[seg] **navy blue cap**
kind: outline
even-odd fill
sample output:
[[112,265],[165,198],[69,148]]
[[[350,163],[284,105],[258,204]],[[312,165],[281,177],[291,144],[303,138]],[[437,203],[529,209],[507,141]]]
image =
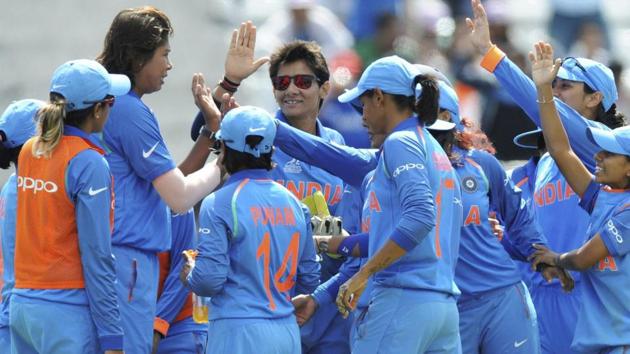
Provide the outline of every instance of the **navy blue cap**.
[[[539,128],[534,130],[529,131],[519,134],[513,138],[513,143],[518,146],[522,148],[529,149],[538,149],[537,141],[531,144],[531,140],[532,138],[538,139],[539,134],[542,134],[542,130]],[[528,143],[524,140],[530,140]]]

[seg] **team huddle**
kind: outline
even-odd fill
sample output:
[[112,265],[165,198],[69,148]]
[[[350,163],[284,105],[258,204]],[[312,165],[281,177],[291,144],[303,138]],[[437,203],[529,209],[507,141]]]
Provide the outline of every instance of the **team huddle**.
[[[623,353],[630,350],[630,246],[630,130],[616,110],[617,93],[611,69],[596,61],[583,58],[554,59],[552,45],[537,41],[529,55],[532,73],[525,75],[491,39],[486,13],[480,0],[471,0],[474,16],[467,20],[473,46],[483,58],[480,65],[493,75],[539,129],[516,137],[515,144],[533,137],[535,155],[523,165],[506,173],[485,134],[459,113],[458,96],[449,79],[437,69],[390,55],[370,63],[353,87],[337,98],[360,112],[371,141],[371,149],[347,147],[341,134],[319,122],[318,113],[331,88],[329,67],[318,43],[297,40],[284,44],[269,56],[255,59],[256,27],[248,21],[233,31],[222,78],[215,87],[208,87],[202,74],[193,75],[192,94],[199,111],[191,127],[194,144],[185,160],[176,165],[164,141],[157,118],[142,96],[160,91],[169,70],[171,22],[164,12],[149,6],[123,10],[114,18],[97,60],[79,59],[66,62],[52,74],[49,102],[23,98],[8,106],[0,119],[0,168],[17,167],[0,192],[0,226],[4,272],[0,318],[0,351],[10,353]],[[278,109],[274,114],[238,101],[237,89],[266,63]],[[202,320],[195,313],[199,302],[208,308]],[[324,196],[324,207],[306,199]]]

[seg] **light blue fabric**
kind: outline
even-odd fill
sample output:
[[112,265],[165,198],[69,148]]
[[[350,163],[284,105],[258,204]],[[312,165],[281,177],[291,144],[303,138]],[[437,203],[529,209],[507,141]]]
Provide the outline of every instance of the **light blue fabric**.
[[294,317],[292,316],[282,319],[256,319],[244,320],[240,319],[232,320],[228,319],[212,321],[210,322],[208,331],[209,333],[206,354],[223,354],[227,353],[240,354],[263,353],[286,354],[293,354],[300,353],[300,344],[299,329]]

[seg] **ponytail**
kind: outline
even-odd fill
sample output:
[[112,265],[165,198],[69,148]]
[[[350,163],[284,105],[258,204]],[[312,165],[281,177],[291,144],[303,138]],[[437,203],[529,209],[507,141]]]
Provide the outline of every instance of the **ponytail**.
[[51,92],[50,99],[50,103],[42,108],[38,114],[39,121],[36,139],[32,147],[32,154],[37,157],[42,156],[49,157],[52,152],[61,139],[63,132],[64,119],[66,115],[66,111],[65,107],[66,103],[64,98],[57,94]]
[[414,79],[412,85],[412,89],[414,89],[416,93],[416,101],[414,111],[418,115],[418,119],[421,124],[428,126],[434,123],[437,119],[439,111],[439,89],[438,82],[432,77],[425,75],[417,75]]
[[616,111],[616,104],[613,103],[611,107],[608,111],[604,111],[603,104],[599,104],[595,120],[607,126],[612,129],[624,126],[625,125],[624,114]]

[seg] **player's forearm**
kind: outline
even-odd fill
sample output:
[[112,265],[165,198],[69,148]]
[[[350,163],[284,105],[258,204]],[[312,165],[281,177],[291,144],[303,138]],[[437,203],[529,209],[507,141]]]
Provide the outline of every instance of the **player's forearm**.
[[561,157],[569,152],[571,148],[570,147],[568,138],[558,115],[554,101],[552,89],[550,85],[546,85],[537,87],[537,97],[539,104],[539,108],[541,116],[541,124],[547,149],[554,159]]
[[153,183],[161,197],[172,210],[177,213],[183,213],[192,207],[200,200],[212,192],[220,183],[221,174],[219,169],[216,160],[207,164],[199,170],[185,177],[182,172],[177,169],[172,170],[155,179]]
[[184,160],[180,163],[178,167],[182,173],[186,176],[202,168],[207,160],[210,153],[210,148],[214,142],[214,139],[210,139],[203,135],[199,135],[196,140],[192,148]]
[[371,258],[368,261],[361,269],[360,272],[364,273],[364,275],[368,277],[386,268],[407,253],[407,251],[395,242],[390,240],[388,240],[382,248]]

